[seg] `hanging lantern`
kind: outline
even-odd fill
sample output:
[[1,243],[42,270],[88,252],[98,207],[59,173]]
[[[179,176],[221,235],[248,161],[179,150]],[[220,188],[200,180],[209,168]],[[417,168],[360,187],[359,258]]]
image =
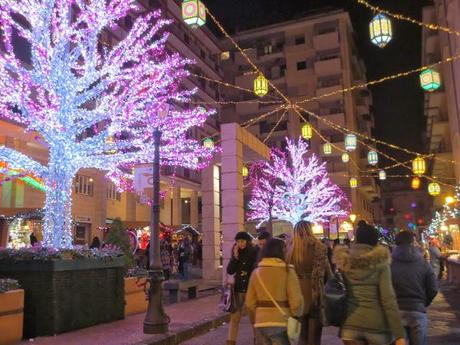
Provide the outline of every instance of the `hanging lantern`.
[[415,190],[420,188],[421,182],[420,178],[416,177],[414,177],[411,182],[411,188]]
[[368,154],[368,163],[371,165],[377,165],[378,161],[378,155],[376,151],[369,151]]
[[213,139],[208,137],[203,140],[203,146],[210,149],[214,148],[214,143]]
[[357,139],[356,135],[352,134],[347,134],[345,137],[345,149],[348,151],[354,151],[357,147]]
[[372,20],[369,25],[370,35],[371,42],[381,48],[385,47],[389,43],[392,38],[392,24],[389,18],[382,14],[377,14]]
[[358,184],[358,182],[356,178],[350,178],[349,183],[351,188],[357,188]]
[[182,17],[185,23],[189,25],[193,28],[198,28],[199,26],[203,26],[206,22],[206,9],[203,3],[199,0],[184,0],[182,3]]
[[414,174],[418,175],[422,175],[425,173],[426,169],[426,164],[425,160],[421,157],[420,156],[413,160],[412,165],[412,169]]
[[387,178],[385,170],[380,170],[379,173],[379,180],[386,180],[386,176]]
[[313,130],[311,124],[307,122],[302,126],[301,133],[303,138],[308,140],[312,138],[313,134]]
[[257,96],[262,97],[266,95],[267,95],[269,87],[268,82],[268,81],[263,75],[259,75],[254,81],[254,92]]
[[440,185],[436,182],[431,182],[428,186],[428,193],[432,196],[436,196],[440,194],[441,193],[441,189]]
[[441,85],[441,80],[439,72],[436,71],[431,69],[427,69],[423,71],[419,75],[421,87],[425,90],[431,92],[437,90]]
[[344,163],[348,163],[350,159],[349,154],[345,152],[342,155],[342,162]]
[[[111,146],[115,145],[115,141],[113,136],[111,135],[110,135],[106,138],[105,143],[106,144]],[[112,149],[104,152],[108,154],[113,154],[117,152],[116,150]]]
[[332,154],[332,145],[329,143],[325,143],[323,146],[323,152],[325,155],[329,155]]
[[242,171],[242,175],[243,177],[247,177],[249,175],[249,171],[247,167],[245,166],[243,166]]

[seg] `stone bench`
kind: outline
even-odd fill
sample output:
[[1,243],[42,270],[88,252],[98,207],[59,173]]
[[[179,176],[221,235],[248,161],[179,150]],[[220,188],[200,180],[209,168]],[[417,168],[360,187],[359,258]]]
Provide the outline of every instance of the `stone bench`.
[[176,303],[180,301],[180,291],[184,291],[187,290],[188,294],[188,299],[193,299],[197,298],[198,287],[203,282],[200,280],[186,280],[185,281],[179,280],[173,280],[167,281],[163,283],[163,289],[168,290],[169,294],[169,303]]

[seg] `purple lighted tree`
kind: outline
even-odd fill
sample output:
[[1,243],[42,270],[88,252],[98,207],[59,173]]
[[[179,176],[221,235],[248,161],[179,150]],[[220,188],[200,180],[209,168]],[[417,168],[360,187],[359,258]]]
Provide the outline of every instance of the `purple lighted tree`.
[[312,154],[307,157],[308,145],[301,139],[297,142],[287,140],[287,154],[272,150],[271,161],[261,164],[262,173],[252,174],[252,196],[248,206],[251,210],[249,220],[257,220],[261,223],[269,221],[271,217],[289,222],[294,225],[301,220],[305,220],[315,223],[327,222],[330,217],[347,216],[350,204],[340,188],[331,181],[326,170],[325,163],[320,163],[316,155]]
[[[159,12],[150,13],[136,20],[127,36],[113,48],[100,44],[105,31],[112,29],[131,11],[136,11],[135,0],[30,0],[26,1],[0,0],[1,53],[0,58],[0,112],[2,116],[23,125],[27,131],[36,131],[50,152],[46,165],[10,148],[0,146],[0,159],[15,168],[22,168],[34,174],[45,182],[46,191],[44,230],[44,245],[64,248],[72,246],[71,225],[71,192],[74,175],[82,168],[94,168],[106,171],[107,177],[120,185],[120,181],[130,178],[133,165],[151,162],[153,158],[152,133],[154,128],[159,128],[163,133],[161,140],[161,163],[197,169],[206,165],[214,150],[202,146],[200,142],[187,138],[186,132],[190,127],[202,124],[211,113],[203,108],[181,110],[177,105],[187,103],[195,91],[180,88],[180,81],[188,75],[185,68],[191,62],[175,54],[168,53],[165,46],[168,35],[163,29],[169,22],[161,18]],[[29,58],[19,59],[15,47],[17,41],[21,41],[27,48]],[[174,104],[167,117],[160,116],[165,103]]]

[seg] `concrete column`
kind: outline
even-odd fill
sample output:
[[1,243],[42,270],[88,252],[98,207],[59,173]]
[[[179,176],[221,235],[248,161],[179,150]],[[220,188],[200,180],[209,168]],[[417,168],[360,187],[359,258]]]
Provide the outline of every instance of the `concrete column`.
[[201,188],[202,192],[202,223],[203,245],[203,278],[209,280],[221,280],[220,263],[220,174],[218,165],[212,164],[202,171],[202,184]]
[[194,190],[191,192],[190,203],[190,223],[192,227],[197,228],[198,228],[198,192]]
[[239,126],[234,123],[229,124],[224,124],[221,126],[222,140],[222,160],[222,209],[223,255],[224,260],[223,263],[224,270],[227,265],[230,257],[235,235],[239,231],[244,230],[244,206],[243,183],[242,171],[243,163],[243,153],[242,134]]
[[174,187],[172,192],[173,196],[172,203],[172,224],[173,226],[177,226],[182,225],[182,209],[181,196],[181,192],[180,187]]

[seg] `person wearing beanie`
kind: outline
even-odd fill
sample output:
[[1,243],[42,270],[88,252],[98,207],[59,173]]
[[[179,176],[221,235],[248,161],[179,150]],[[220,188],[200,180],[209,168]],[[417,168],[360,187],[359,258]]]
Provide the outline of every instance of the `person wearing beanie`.
[[402,324],[397,302],[391,279],[390,254],[388,248],[378,245],[379,235],[375,228],[367,224],[360,224],[355,235],[355,243],[351,247],[339,246],[334,250],[333,260],[337,267],[344,274],[347,290],[347,307],[346,317],[340,331],[340,336],[345,345],[352,345],[365,343],[386,345],[396,340],[395,345],[405,345],[405,331]]
[[[255,269],[257,260],[258,252],[256,248],[252,243],[252,238],[250,234],[244,231],[239,231],[235,237],[235,243],[232,249],[231,258],[227,267],[227,274],[234,276],[234,288],[236,304],[236,310],[230,316],[229,333],[228,331],[227,345],[235,345],[238,333],[240,320],[242,315],[245,299],[250,277],[253,270]],[[251,315],[248,316],[252,319]]]
[[424,259],[423,254],[414,244],[414,234],[410,231],[400,231],[396,236],[396,247],[392,254],[392,262],[391,266],[392,276],[392,281],[400,311],[403,324],[406,330],[410,345],[426,345],[427,319],[427,308],[435,297],[438,291],[437,280],[429,263]]

